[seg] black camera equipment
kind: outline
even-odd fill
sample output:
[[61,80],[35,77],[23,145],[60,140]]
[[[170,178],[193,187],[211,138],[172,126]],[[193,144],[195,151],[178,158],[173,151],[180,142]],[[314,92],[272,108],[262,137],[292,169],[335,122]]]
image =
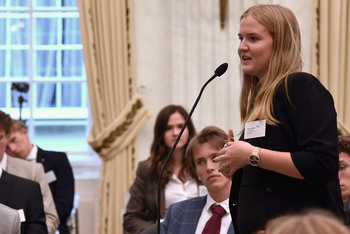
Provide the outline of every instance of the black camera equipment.
[[13,84],[12,82],[11,90],[15,89],[16,90],[19,92],[27,93],[29,89],[29,84],[24,82],[20,82],[18,83],[14,82]]
[[16,90],[18,92],[19,92],[18,100],[17,100],[19,104],[19,120],[23,122],[21,115],[22,113],[23,102],[24,102],[28,101],[23,97],[22,93],[27,93],[29,90],[29,84],[25,82],[13,82],[11,87],[11,91]]

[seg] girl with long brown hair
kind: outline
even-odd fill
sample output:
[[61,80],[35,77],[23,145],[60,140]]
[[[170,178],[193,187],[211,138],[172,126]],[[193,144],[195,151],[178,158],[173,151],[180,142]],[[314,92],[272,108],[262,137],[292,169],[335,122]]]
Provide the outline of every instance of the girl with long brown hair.
[[[159,112],[155,123],[153,141],[151,145],[151,155],[147,160],[139,162],[134,183],[131,188],[130,197],[124,217],[124,228],[129,233],[140,233],[143,231],[152,229],[156,230],[157,213],[158,209],[157,198],[158,181],[161,169],[183,126],[188,116],[187,111],[181,105],[168,105]],[[185,154],[188,143],[193,138],[196,133],[195,128],[191,120],[190,120],[181,137],[163,174],[161,182],[161,218],[165,217],[166,211],[170,204],[190,198],[197,197],[200,195],[200,186],[196,179],[196,175],[189,170],[185,158]]]

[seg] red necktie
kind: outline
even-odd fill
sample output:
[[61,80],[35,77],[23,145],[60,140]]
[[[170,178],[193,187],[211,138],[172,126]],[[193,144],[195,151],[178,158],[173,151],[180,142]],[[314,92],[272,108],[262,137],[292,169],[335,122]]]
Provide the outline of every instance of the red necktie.
[[219,234],[220,232],[221,223],[221,219],[224,214],[226,214],[226,211],[222,206],[218,205],[212,205],[210,208],[212,212],[212,216],[211,217],[207,222],[203,230],[202,234]]

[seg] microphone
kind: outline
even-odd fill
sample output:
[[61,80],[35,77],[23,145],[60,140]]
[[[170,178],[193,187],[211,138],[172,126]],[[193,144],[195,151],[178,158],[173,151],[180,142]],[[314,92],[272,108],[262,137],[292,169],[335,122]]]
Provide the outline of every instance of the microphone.
[[158,210],[157,233],[159,234],[160,232],[160,225],[161,209],[161,205],[160,196],[161,196],[160,192],[162,176],[167,165],[183,133],[188,124],[189,121],[197,105],[206,86],[215,78],[222,75],[227,71],[228,65],[227,63],[223,63],[214,71],[214,75],[205,83],[201,89],[199,94],[183,126],[172,148],[169,153],[161,170],[160,173],[158,181]]

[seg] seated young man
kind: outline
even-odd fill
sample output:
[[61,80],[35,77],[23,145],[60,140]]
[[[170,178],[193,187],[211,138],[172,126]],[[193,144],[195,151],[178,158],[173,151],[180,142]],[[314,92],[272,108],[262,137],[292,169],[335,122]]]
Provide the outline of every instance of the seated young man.
[[[21,227],[21,234],[33,233],[38,234],[48,234],[47,226],[45,222],[45,216],[43,203],[43,199],[40,188],[40,184],[31,180],[15,176],[3,170],[0,164],[0,203],[18,211],[20,215]],[[11,120],[10,116],[0,110],[0,162],[3,157],[6,147],[8,141],[7,137]],[[5,228],[0,225],[0,233],[7,233]],[[0,220],[6,217],[0,216]]]
[[218,233],[234,233],[233,226],[228,205],[231,186],[231,180],[227,179],[224,175],[219,172],[219,164],[212,161],[215,156],[215,153],[222,149],[228,136],[223,130],[214,126],[207,126],[191,140],[187,149],[186,156],[187,163],[191,164],[189,173],[195,173],[202,184],[207,188],[208,192],[206,196],[199,197],[172,204],[168,209],[167,214],[161,228],[161,233],[197,233],[209,233],[213,234]]
[[65,152],[48,151],[42,149],[36,145],[32,144],[28,136],[28,132],[24,124],[18,120],[12,119],[10,126],[10,131],[8,135],[8,141],[6,151],[7,155],[33,162],[42,163],[46,176],[54,200],[60,223],[58,229],[60,234],[70,234],[67,224],[67,220],[70,216],[74,200],[74,177],[72,168]]

